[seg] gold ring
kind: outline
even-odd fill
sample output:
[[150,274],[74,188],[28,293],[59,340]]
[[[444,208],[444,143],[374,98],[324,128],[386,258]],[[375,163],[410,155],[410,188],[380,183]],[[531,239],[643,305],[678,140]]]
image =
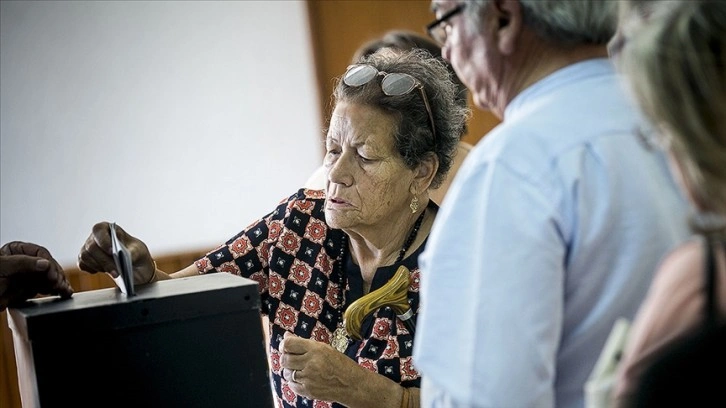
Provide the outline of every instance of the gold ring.
[[291,379],[292,382],[297,383],[298,383],[298,382],[295,377],[295,375],[297,371],[298,370],[292,370]]

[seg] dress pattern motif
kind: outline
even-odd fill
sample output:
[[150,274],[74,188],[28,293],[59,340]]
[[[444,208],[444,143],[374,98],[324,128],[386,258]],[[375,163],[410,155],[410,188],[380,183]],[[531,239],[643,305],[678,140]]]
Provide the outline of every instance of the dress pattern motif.
[[[279,346],[286,332],[329,344],[345,307],[356,299],[355,290],[351,291],[351,284],[355,285],[355,277],[341,275],[337,259],[343,239],[343,232],[329,227],[324,220],[325,191],[302,189],[280,203],[275,210],[250,225],[223,245],[197,260],[195,264],[200,273],[226,272],[246,277],[258,283],[262,313],[269,316],[269,350],[272,382],[278,407],[344,407],[336,403],[308,399],[294,393],[282,375]],[[420,387],[420,375],[412,365],[413,338],[391,308],[385,307],[376,311],[363,322],[362,329],[363,340],[351,341],[346,354],[362,367],[381,374],[406,387]],[[399,265],[408,266],[412,277],[407,298],[416,318],[419,306],[419,270],[417,262],[418,254],[423,250],[423,246],[398,264],[377,270],[371,290],[375,290],[390,279]],[[343,261],[347,275],[360,273],[351,263]]]

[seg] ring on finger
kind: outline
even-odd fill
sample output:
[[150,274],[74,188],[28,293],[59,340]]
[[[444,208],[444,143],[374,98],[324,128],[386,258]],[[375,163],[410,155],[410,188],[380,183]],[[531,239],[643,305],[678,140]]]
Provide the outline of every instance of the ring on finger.
[[294,370],[293,368],[291,376],[291,381],[295,383],[299,383],[298,382],[296,379],[296,372],[299,370]]

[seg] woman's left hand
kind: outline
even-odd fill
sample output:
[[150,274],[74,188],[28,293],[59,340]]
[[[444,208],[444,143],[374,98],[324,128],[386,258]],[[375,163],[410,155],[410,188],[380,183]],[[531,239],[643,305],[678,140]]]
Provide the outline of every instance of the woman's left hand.
[[[356,362],[327,344],[286,333],[280,347],[282,354],[280,361],[283,378],[288,381],[289,387],[297,394],[308,398],[336,402],[352,408],[397,408],[401,406],[402,399],[406,395],[401,385],[378,373],[359,366]],[[414,402],[413,407],[418,407],[419,396],[417,388],[410,388]]]
[[331,401],[341,401],[341,393],[351,392],[356,376],[361,369],[353,360],[326,344],[292,335],[286,335],[280,348],[282,353],[281,364],[283,371],[282,375],[289,383],[290,388],[296,393],[307,398]]

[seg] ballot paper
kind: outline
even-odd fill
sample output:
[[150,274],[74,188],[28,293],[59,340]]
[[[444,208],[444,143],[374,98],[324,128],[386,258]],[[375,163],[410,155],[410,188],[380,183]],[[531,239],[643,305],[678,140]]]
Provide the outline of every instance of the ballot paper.
[[110,232],[112,247],[112,253],[114,260],[116,269],[118,276],[112,279],[120,289],[122,293],[128,296],[135,296],[131,256],[128,250],[118,238],[116,231],[116,223],[110,223]]

